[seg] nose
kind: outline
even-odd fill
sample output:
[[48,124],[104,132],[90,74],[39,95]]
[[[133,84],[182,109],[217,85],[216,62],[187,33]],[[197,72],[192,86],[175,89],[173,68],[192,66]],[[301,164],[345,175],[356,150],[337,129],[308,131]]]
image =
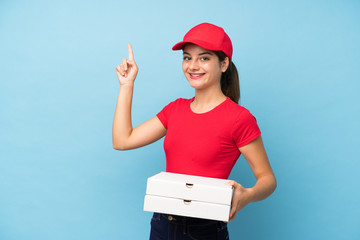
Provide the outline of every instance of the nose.
[[198,60],[194,59],[192,61],[191,59],[190,67],[189,65],[190,70],[199,70],[199,66],[197,61]]

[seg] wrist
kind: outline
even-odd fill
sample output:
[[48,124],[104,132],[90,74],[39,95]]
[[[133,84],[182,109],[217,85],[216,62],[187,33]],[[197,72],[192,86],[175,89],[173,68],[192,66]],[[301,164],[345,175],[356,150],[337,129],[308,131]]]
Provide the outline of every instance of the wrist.
[[121,89],[128,90],[133,90],[134,86],[134,83],[128,83],[124,84],[120,84],[120,91]]
[[247,202],[250,203],[255,202],[256,197],[255,196],[256,194],[254,189],[252,188],[246,188]]

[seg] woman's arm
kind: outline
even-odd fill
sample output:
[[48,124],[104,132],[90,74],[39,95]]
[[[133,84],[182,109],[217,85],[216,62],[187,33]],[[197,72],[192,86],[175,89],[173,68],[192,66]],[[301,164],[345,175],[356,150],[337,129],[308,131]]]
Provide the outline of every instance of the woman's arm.
[[261,137],[258,138],[246,145],[240,148],[239,149],[247,161],[252,170],[257,181],[255,185],[251,188],[245,188],[241,185],[235,181],[231,181],[227,184],[234,186],[234,195],[232,201],[232,205],[229,222],[230,221],[234,220],[238,211],[245,207],[249,203],[262,200],[266,198],[271,195],[274,191],[277,185],[276,180],[268,159]]
[[138,72],[138,68],[135,62],[131,45],[128,43],[129,59],[123,59],[123,63],[116,67],[116,72],[120,85],[120,89],[118,98],[114,117],[112,134],[113,148],[119,150],[127,150],[143,146],[151,143],[161,138],[167,133],[165,128],[157,117],[155,117],[147,121],[135,128],[133,128],[131,118],[131,109],[133,93],[134,82]]

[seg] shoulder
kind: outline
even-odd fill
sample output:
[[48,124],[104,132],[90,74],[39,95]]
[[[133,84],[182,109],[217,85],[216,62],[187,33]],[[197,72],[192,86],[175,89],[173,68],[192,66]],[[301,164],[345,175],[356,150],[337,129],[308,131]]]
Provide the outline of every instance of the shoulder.
[[160,114],[170,115],[177,112],[186,110],[186,109],[189,105],[193,99],[178,98],[178,99],[172,101],[168,104],[161,110]]
[[232,112],[233,114],[234,112],[234,116],[239,117],[249,115],[251,115],[250,111],[246,108],[236,103],[229,99],[228,98],[226,106],[227,110]]
[[231,108],[232,108],[234,112],[233,117],[232,134],[233,138],[236,143],[237,147],[239,148],[247,144],[255,139],[261,135],[261,132],[257,123],[256,119],[253,115],[248,109],[233,102],[232,101]]
[[256,121],[256,119],[254,116],[247,108],[240,105],[234,102],[229,99],[229,100],[227,103],[227,111],[231,113],[232,116],[234,121],[238,123],[242,123],[250,121]]
[[185,98],[179,98],[175,100],[171,103],[182,104],[188,104],[192,102],[194,98],[187,99]]
[[178,99],[172,101],[167,105],[168,107],[183,106],[190,104],[193,100],[193,98],[189,99],[182,98],[178,98]]

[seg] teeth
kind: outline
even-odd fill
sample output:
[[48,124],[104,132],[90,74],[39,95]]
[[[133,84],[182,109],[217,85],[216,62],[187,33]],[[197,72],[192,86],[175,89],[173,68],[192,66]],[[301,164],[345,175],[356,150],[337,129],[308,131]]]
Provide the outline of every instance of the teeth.
[[191,74],[189,75],[197,77],[202,76],[202,74]]

